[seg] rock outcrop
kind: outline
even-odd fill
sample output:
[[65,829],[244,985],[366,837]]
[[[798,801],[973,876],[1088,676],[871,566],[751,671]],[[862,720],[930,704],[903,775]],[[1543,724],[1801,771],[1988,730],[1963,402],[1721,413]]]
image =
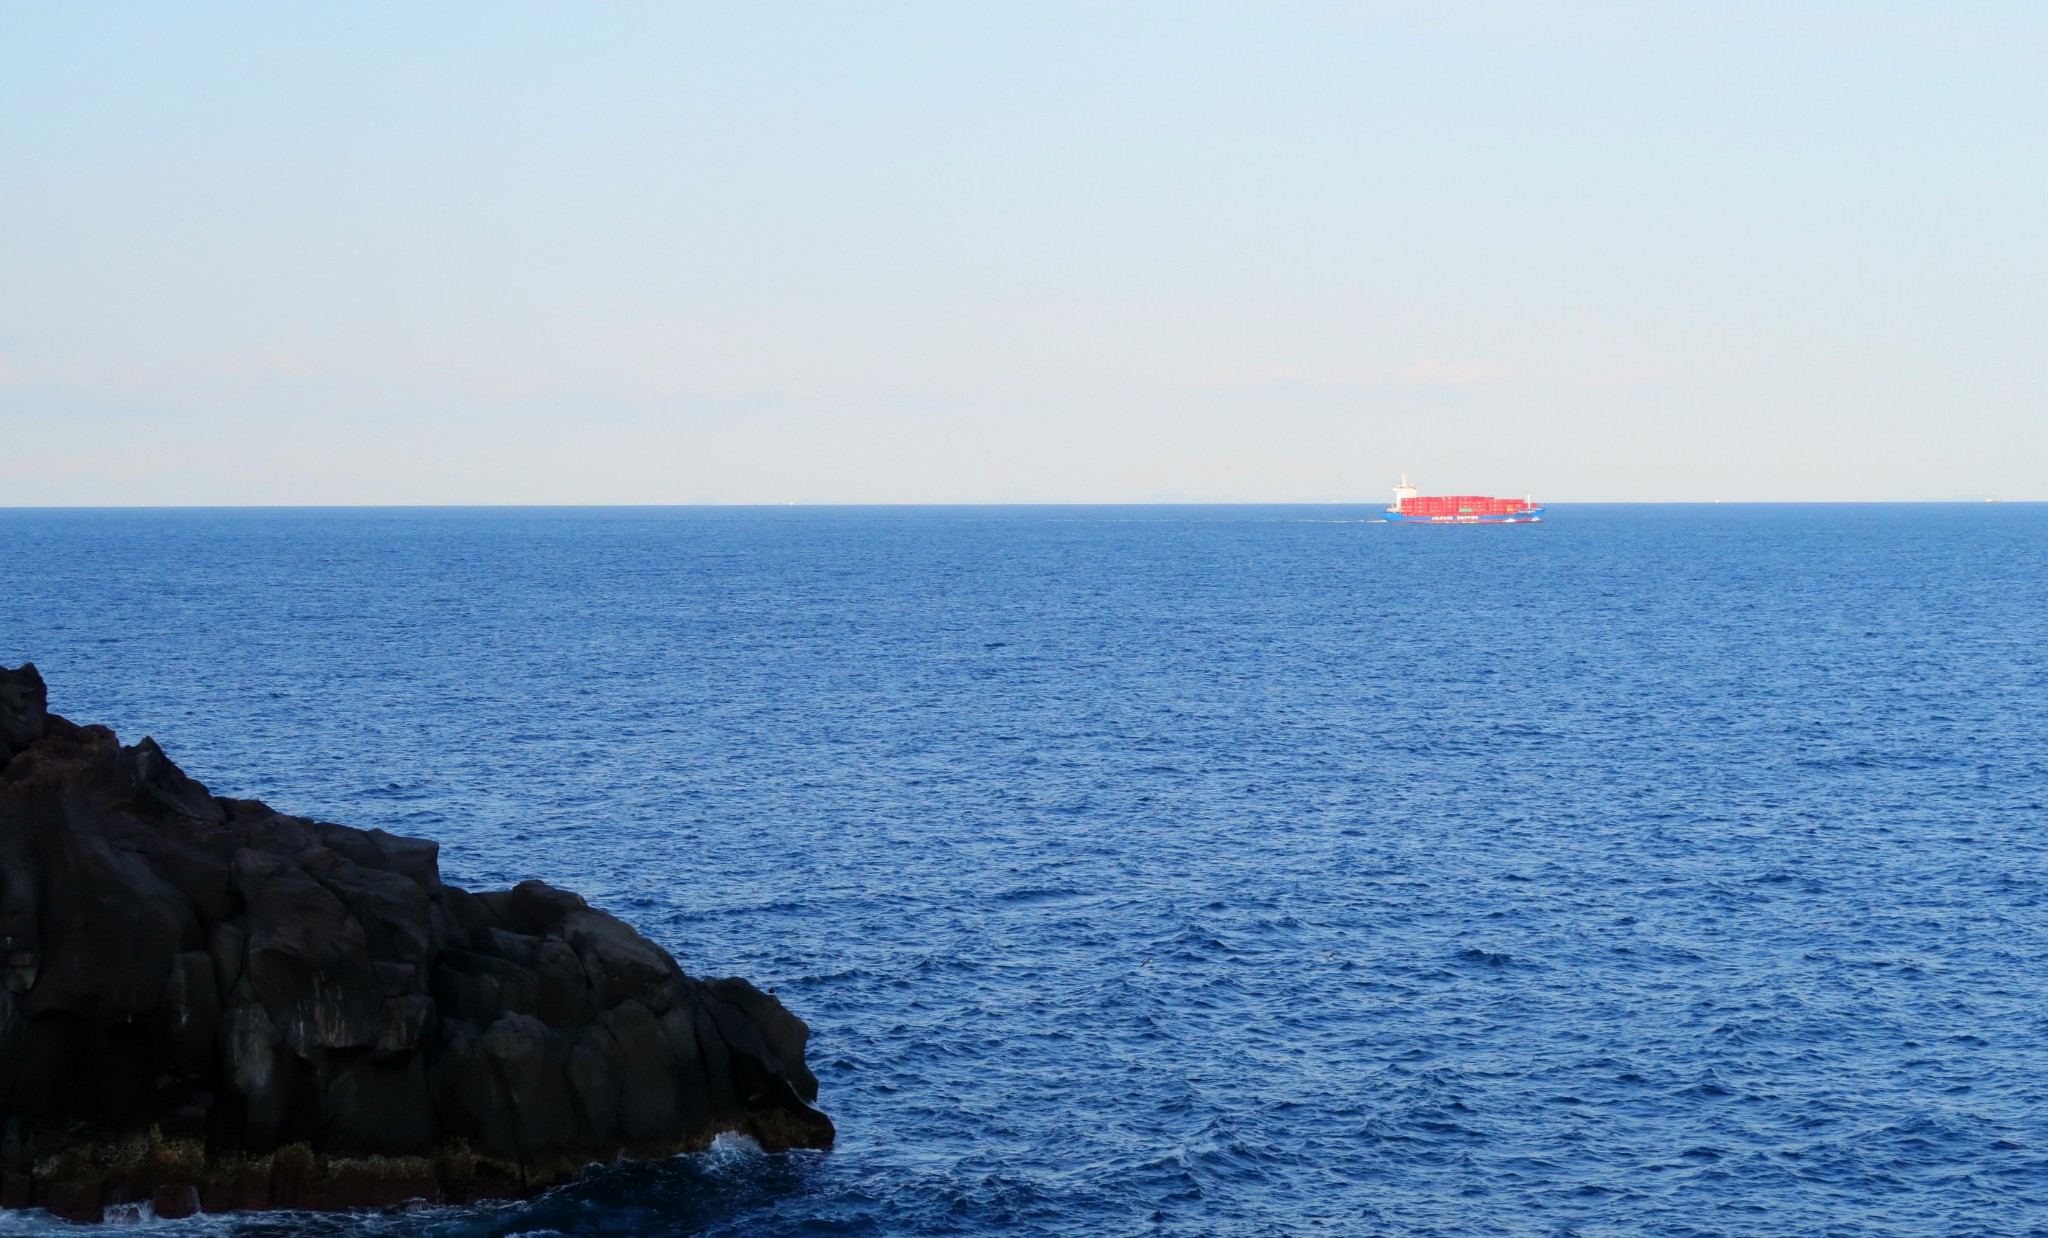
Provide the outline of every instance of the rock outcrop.
[[653,1157],[706,1146],[718,1132],[744,1132],[768,1149],[829,1146],[834,1136],[803,1058],[809,1030],[774,998],[741,979],[693,980],[663,950],[575,894],[531,880],[502,892],[468,893],[440,879],[437,843],[281,814],[258,802],[217,797],[178,769],[150,738],[124,747],[106,727],[76,725],[48,712],[42,678],[27,666],[0,672],[0,1204],[96,1221],[106,1207],[148,1200],[159,1215],[261,1208],[342,1208],[527,1195],[616,1156]]

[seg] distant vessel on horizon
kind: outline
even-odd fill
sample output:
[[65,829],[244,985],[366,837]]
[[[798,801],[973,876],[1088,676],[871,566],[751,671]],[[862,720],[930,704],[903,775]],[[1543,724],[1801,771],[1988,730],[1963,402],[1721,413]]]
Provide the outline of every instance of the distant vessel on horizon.
[[1404,473],[1394,490],[1394,504],[1386,509],[1386,520],[1397,522],[1440,523],[1532,523],[1541,521],[1544,509],[1530,498],[1519,500],[1480,496],[1422,496]]

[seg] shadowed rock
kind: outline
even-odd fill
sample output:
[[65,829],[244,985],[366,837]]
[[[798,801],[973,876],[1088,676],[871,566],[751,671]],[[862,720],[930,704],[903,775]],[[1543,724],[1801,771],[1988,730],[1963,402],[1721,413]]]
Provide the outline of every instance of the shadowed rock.
[[76,725],[48,712],[42,677],[26,666],[0,670],[0,1207],[40,1207],[77,1220],[99,1220],[103,1207],[149,1200],[160,1216],[241,1209],[362,1207],[530,1194],[617,1155],[652,1157],[705,1147],[718,1132],[744,1132],[769,1149],[830,1146],[834,1135],[803,1057],[809,1029],[776,1000],[740,978],[700,982],[630,927],[571,893],[532,880],[502,892],[470,894],[439,879],[436,843],[285,816],[256,801],[219,798],[185,774],[149,738],[125,748],[106,727]]

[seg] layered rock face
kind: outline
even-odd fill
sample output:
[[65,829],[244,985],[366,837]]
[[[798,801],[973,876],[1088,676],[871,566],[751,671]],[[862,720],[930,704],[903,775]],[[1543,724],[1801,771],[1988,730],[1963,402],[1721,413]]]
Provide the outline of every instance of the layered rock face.
[[803,1057],[809,1030],[775,999],[741,979],[698,981],[631,928],[571,893],[531,880],[505,892],[469,893],[440,880],[436,843],[283,815],[258,802],[217,797],[180,771],[149,738],[124,747],[106,727],[78,726],[47,712],[44,681],[27,666],[0,672],[0,1203],[96,1221],[106,1206],[149,1200],[160,1215],[271,1207],[352,1207],[525,1195],[616,1156],[651,1157],[706,1146],[718,1132],[745,1132],[766,1148],[829,1147],[834,1135]]

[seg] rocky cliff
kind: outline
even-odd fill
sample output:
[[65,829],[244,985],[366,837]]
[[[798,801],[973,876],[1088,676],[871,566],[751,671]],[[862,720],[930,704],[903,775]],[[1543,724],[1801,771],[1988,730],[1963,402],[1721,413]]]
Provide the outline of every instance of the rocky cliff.
[[718,1132],[744,1132],[769,1149],[830,1146],[834,1135],[803,1057],[809,1030],[774,998],[741,979],[693,980],[664,951],[577,895],[530,880],[508,891],[469,893],[440,879],[437,843],[282,814],[256,801],[217,797],[178,769],[150,738],[124,747],[106,727],[75,725],[47,711],[45,685],[33,666],[0,671],[0,1204],[96,1221],[106,1206],[149,1200],[159,1215],[243,1209],[353,1207],[526,1195],[615,1156],[652,1157],[705,1146]]

